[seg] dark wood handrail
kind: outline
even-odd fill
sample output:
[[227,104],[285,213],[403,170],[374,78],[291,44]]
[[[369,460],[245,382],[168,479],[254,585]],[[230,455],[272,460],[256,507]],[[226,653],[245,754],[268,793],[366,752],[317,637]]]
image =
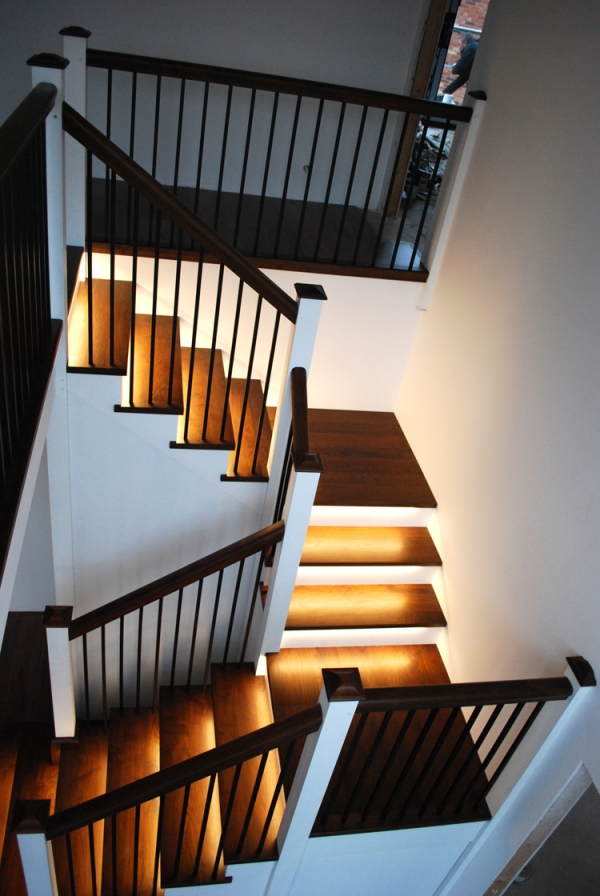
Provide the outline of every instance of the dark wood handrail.
[[186,206],[69,105],[63,101],[63,126],[65,131],[89,150],[177,225],[224,264],[294,324],[297,317],[297,303],[250,261],[230,245],[204,223]]
[[317,704],[293,715],[165,769],[113,790],[51,816],[47,823],[46,838],[50,840],[92,823],[164,795],[272,750],[319,730],[323,716],[321,706]]
[[305,368],[292,368],[291,376],[292,424],[292,456],[295,470],[302,472],[323,472],[324,468],[320,454],[309,452],[309,436],[307,394],[307,377]]
[[0,185],[4,180],[11,168],[31,139],[54,105],[57,92],[55,85],[47,83],[40,83],[35,87],[6,120],[0,128]]
[[180,589],[246,558],[269,548],[283,539],[285,526],[282,520],[216,551],[209,555],[89,612],[74,619],[69,627],[69,639],[72,640]]
[[428,116],[444,120],[468,122],[472,115],[472,109],[390,93],[287,77],[281,77],[268,74],[166,59],[92,49],[87,50],[87,66],[208,82],[348,103]]
[[369,712],[407,711],[492,705],[565,700],[573,694],[572,683],[565,677],[550,678],[418,686],[411,687],[369,688],[365,689],[365,700],[359,702],[356,711],[360,713]]

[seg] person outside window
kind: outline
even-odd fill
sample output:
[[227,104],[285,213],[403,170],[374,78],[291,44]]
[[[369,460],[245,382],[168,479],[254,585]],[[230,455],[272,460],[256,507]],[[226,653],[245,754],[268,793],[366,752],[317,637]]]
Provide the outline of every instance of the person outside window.
[[462,34],[459,42],[460,58],[452,67],[452,73],[458,76],[442,91],[446,95],[451,95],[468,81],[478,45],[478,40],[471,34]]

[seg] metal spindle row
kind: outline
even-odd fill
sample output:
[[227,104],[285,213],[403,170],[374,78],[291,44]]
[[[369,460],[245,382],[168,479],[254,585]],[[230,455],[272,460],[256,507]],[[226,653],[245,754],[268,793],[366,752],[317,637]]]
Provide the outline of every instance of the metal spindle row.
[[437,824],[452,821],[488,817],[485,800],[544,706],[544,700],[533,703],[500,704],[486,708],[479,706],[471,708],[435,708],[424,710],[365,712],[358,711],[337,764],[313,830],[314,834],[342,831],[394,828],[429,822]]
[[[118,709],[122,714],[129,701],[138,714],[148,692],[152,694],[152,710],[157,709],[159,685],[166,684],[172,689],[179,681],[188,689],[193,684],[199,684],[203,690],[209,685],[211,663],[245,662],[260,592],[266,551],[257,556],[256,572],[250,581],[244,574],[252,569],[251,558],[245,558],[197,582],[195,597],[181,589],[170,596],[176,600],[172,634],[165,633],[164,618],[164,597],[157,598],[155,614],[144,613],[148,608],[143,606],[99,627],[99,676],[95,674],[91,651],[91,632],[81,635],[84,690],[84,711],[88,726],[96,715],[91,681],[100,683],[101,716],[105,732],[109,723],[109,705],[114,700]],[[215,639],[218,625],[226,629],[225,641],[215,658]],[[109,683],[107,671],[112,668],[117,668],[118,685]],[[207,635],[205,648],[200,656],[199,635],[203,632]],[[190,627],[182,623],[185,614],[193,619]],[[208,595],[210,578],[215,583],[213,595]],[[210,621],[200,626],[201,610]],[[230,609],[223,614],[226,594]]]
[[[290,94],[249,85],[221,84],[201,79],[142,73],[110,67],[104,75],[90,63],[95,83],[104,78],[105,106],[91,112],[108,137],[118,128],[123,150],[143,164],[148,145],[153,147],[147,161],[148,170],[236,248],[252,256],[360,266],[419,269],[420,253],[428,230],[432,207],[443,173],[453,126],[449,120],[438,122],[423,118],[406,173],[399,221],[394,226],[394,237],[383,239],[384,224],[399,211],[390,204],[401,157],[406,157],[405,139],[415,130],[408,124],[421,116],[355,102]],[[176,244],[173,225],[162,243],[172,249]],[[428,135],[434,127],[441,136],[437,150]],[[411,244],[410,258],[398,251],[401,242]],[[105,173],[106,210],[109,206],[109,169]],[[154,101],[154,116],[142,112],[152,97]],[[115,90],[115,73],[119,74],[118,97]],[[105,222],[105,242],[110,236]],[[130,219],[128,199],[127,234]]]

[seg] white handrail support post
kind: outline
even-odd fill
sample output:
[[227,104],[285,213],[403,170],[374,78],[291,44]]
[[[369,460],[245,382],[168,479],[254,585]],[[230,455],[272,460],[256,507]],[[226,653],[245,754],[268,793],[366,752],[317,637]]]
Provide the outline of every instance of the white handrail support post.
[[[65,135],[65,167],[69,174],[65,186],[66,212],[66,245],[81,247],[85,246],[85,207],[86,151],[84,147],[69,135]],[[86,63],[87,43],[91,32],[85,29],[73,26],[62,29],[60,33],[63,38],[63,55],[71,63],[65,72],[65,101],[84,117],[87,117],[87,67]]]
[[46,607],[43,622],[46,631],[55,732],[55,739],[59,741],[69,740],[75,738],[76,717],[74,683],[70,651],[69,630],[73,610],[73,606],[58,606],[52,605]]
[[298,301],[298,316],[291,334],[277,408],[268,463],[269,481],[266,493],[261,528],[273,523],[273,516],[278,496],[280,473],[284,467],[292,417],[291,384],[291,370],[296,367],[304,368],[308,378],[322,306],[327,297],[322,287],[314,284],[299,284],[295,284]]
[[286,805],[277,838],[279,858],[275,865],[264,896],[287,896],[291,888],[313,826],[357,708],[358,702],[365,697],[358,669],[324,669],[323,673],[324,683],[319,699],[324,718],[320,729],[307,737]]
[[28,896],[58,896],[58,892],[53,853],[51,843],[46,840],[45,831],[50,808],[50,800],[26,800],[16,802],[13,819],[13,832],[16,834]]

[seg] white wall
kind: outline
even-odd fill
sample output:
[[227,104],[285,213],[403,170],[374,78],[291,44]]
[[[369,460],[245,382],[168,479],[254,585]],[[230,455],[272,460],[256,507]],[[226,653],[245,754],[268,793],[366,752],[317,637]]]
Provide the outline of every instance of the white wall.
[[600,9],[585,0],[575,0],[566,12],[562,4],[544,0],[508,0],[492,4],[469,86],[487,91],[488,101],[472,163],[429,310],[424,313],[397,406],[397,414],[438,501],[454,671],[457,681],[562,673],[565,655],[581,653],[599,670],[600,556],[597,546],[600,529],[600,416],[598,203],[600,176],[590,151],[600,137],[597,84],[600,71],[597,37],[600,24]]
[[62,41],[57,32],[67,25],[80,25],[92,31],[90,46],[110,50],[156,56],[306,78],[401,93],[409,86],[417,34],[423,26],[426,4],[423,0],[333,0],[325,5],[317,0],[260,0],[250,3],[239,0],[223,0],[219,4],[204,0],[172,0],[168,5],[159,0],[143,0],[125,4],[112,0],[100,4],[84,0],[56,0],[51,4],[37,0],[2,5],[2,53],[0,57],[0,122],[30,90],[30,74],[25,62],[34,52],[62,52]]

